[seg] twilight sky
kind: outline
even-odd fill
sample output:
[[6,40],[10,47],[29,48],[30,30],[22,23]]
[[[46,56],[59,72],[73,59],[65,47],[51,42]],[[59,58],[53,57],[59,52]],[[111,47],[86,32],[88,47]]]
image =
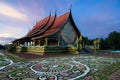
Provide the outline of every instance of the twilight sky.
[[30,29],[32,29],[33,25],[35,25],[37,21],[38,21],[47,16],[50,14],[50,10],[53,15],[54,15],[55,10],[57,9],[57,14],[58,16],[70,10],[70,4],[72,4],[72,15],[76,25],[83,35],[84,36],[86,36],[91,39],[99,37],[107,37],[107,35],[111,32],[116,30],[116,31],[120,32],[120,0],[0,0],[0,44],[4,42],[4,43],[9,42],[9,38],[10,40],[13,38],[19,38],[25,36]]

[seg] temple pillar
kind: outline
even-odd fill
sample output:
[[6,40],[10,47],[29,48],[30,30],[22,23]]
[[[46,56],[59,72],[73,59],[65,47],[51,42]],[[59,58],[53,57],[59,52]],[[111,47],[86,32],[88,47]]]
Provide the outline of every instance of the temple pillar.
[[58,46],[60,46],[60,35],[58,35]]
[[34,46],[34,41],[32,41],[32,46]]
[[24,42],[24,46],[27,46],[27,42]]
[[29,42],[27,42],[27,46],[29,46]]
[[39,46],[41,46],[41,44],[40,40],[38,40]]
[[26,42],[24,42],[24,46],[26,46]]
[[46,36],[45,41],[45,46],[49,45],[47,44],[48,42],[48,38]]
[[35,46],[35,40],[33,40],[33,46]]
[[17,42],[18,46],[20,46],[20,41]]
[[32,41],[30,41],[30,46],[32,46]]

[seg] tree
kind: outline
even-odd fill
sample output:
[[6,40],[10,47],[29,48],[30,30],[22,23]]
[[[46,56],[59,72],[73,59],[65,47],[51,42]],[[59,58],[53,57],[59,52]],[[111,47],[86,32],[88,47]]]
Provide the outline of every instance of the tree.
[[84,41],[86,45],[93,45],[93,40],[92,39],[88,39],[88,37],[84,37]]
[[108,41],[105,37],[105,39],[101,38],[100,41],[100,49],[101,49],[105,50],[110,48],[108,45]]
[[4,48],[6,47],[0,44],[0,50],[2,49],[6,49]]
[[10,52],[15,52],[16,50],[16,46],[12,44],[8,44],[7,46],[6,44],[6,49]]
[[120,49],[120,32],[119,32],[114,31],[110,33],[107,39],[108,43],[108,45],[110,48],[111,49]]
[[[100,49],[105,49],[103,50],[107,49],[120,50],[120,32],[114,31],[110,33],[107,38],[103,39],[105,38],[101,38],[100,41]],[[84,37],[84,41],[86,45],[93,45],[93,40],[89,39],[87,38],[89,37]]]

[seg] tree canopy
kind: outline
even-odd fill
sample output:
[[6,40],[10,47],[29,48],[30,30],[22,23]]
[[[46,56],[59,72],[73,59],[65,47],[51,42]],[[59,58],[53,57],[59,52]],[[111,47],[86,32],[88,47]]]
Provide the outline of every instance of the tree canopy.
[[115,32],[111,32],[108,37],[107,39],[108,43],[108,45],[110,48],[111,49],[120,49],[120,32],[113,31]]
[[103,39],[104,38],[101,38],[101,42],[100,45],[101,49],[109,49],[116,50],[120,50],[120,32],[114,31],[110,33],[107,38]]
[[2,49],[6,49],[4,48],[6,47],[0,44],[0,50]]
[[[120,50],[120,32],[114,31],[110,33],[107,38],[103,39],[105,38],[101,38],[100,41],[100,49],[109,49],[116,50]],[[93,40],[91,40],[86,37],[85,38],[85,44],[89,45],[93,44]]]

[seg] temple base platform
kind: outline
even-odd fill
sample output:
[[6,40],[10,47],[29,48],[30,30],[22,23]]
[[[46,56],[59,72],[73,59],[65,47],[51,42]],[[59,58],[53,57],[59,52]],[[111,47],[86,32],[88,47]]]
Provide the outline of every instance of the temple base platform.
[[16,53],[26,52],[39,55],[43,55],[49,53],[55,53],[68,52],[72,54],[79,54],[79,52],[78,52],[76,47],[72,46],[35,46],[23,47],[25,46],[21,47],[20,46],[18,47],[17,47],[16,51],[18,52]]

